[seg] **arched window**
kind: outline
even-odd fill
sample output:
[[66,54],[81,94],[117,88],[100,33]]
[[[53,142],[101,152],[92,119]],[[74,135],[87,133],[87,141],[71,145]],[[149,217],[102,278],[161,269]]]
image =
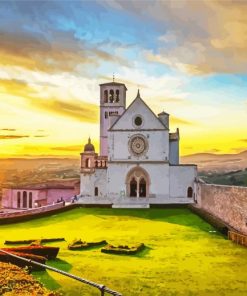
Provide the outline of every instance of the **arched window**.
[[109,118],[108,117],[108,113],[109,112],[105,111],[105,119]]
[[104,103],[108,103],[108,90],[105,90],[104,93]]
[[110,99],[109,97],[110,103],[112,103],[114,102],[114,92],[112,88],[110,91]]
[[17,208],[20,208],[21,206],[21,192],[18,191],[17,194]]
[[135,178],[133,177],[130,182],[130,197],[137,197],[137,182]]
[[25,208],[27,208],[27,192],[25,191],[23,191],[23,203],[22,207]]
[[96,196],[98,196],[98,187],[95,187],[94,194]]
[[187,196],[188,198],[192,198],[193,196],[193,191],[192,187],[188,187],[187,192]]
[[86,168],[89,168],[90,166],[90,159],[88,157],[86,160],[85,166],[86,164]]
[[32,208],[32,192],[29,192],[29,208]]
[[142,197],[146,197],[146,180],[143,178],[142,177],[139,183],[139,196]]
[[116,90],[116,101],[115,99],[116,103],[119,102],[119,90]]

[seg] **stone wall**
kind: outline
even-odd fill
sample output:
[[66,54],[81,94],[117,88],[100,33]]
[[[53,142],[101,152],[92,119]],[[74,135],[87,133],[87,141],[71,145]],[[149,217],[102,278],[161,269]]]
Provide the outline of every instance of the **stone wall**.
[[203,184],[199,183],[197,191],[197,205],[201,208],[221,219],[226,223],[242,233],[247,235],[247,187],[233,186],[217,185],[207,184]]

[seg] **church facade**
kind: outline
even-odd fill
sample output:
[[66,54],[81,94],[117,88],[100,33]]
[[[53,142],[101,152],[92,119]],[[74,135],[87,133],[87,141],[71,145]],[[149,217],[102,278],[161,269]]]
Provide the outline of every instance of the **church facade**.
[[156,204],[191,203],[196,197],[196,189],[197,167],[193,165],[179,165],[179,129],[171,133],[169,127],[169,114],[162,112],[156,115],[142,99],[139,92],[133,102],[126,109],[126,86],[121,83],[112,82],[100,84],[100,153],[96,153],[90,138],[81,155],[81,176],[80,195],[81,201],[109,203],[116,207],[122,207],[129,204],[138,206]]

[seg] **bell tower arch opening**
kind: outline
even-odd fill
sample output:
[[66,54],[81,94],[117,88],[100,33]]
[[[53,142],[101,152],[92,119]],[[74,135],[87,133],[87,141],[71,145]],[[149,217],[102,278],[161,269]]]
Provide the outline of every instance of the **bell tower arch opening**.
[[149,196],[150,188],[150,178],[146,170],[138,166],[133,168],[128,172],[128,173],[126,177],[126,190],[127,196],[132,197],[147,197]]

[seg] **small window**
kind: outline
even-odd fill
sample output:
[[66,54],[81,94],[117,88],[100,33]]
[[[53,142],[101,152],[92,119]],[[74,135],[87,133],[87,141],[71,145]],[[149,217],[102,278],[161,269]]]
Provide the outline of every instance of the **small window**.
[[142,125],[142,118],[139,116],[137,116],[134,121],[135,125],[139,127],[140,126]]
[[98,187],[95,187],[95,193],[94,191],[95,194],[93,195],[98,196]]
[[29,208],[32,208],[32,192],[29,192]]
[[193,196],[193,191],[192,187],[188,187],[187,193],[187,197],[190,198],[194,197]]
[[27,193],[25,190],[23,193],[23,206],[21,207],[26,208],[27,208]]
[[21,206],[21,192],[18,191],[17,194],[17,208],[20,208]]
[[108,117],[108,112],[105,112],[105,119],[109,118]]
[[119,90],[116,90],[116,97],[115,102],[118,103],[119,101]]

